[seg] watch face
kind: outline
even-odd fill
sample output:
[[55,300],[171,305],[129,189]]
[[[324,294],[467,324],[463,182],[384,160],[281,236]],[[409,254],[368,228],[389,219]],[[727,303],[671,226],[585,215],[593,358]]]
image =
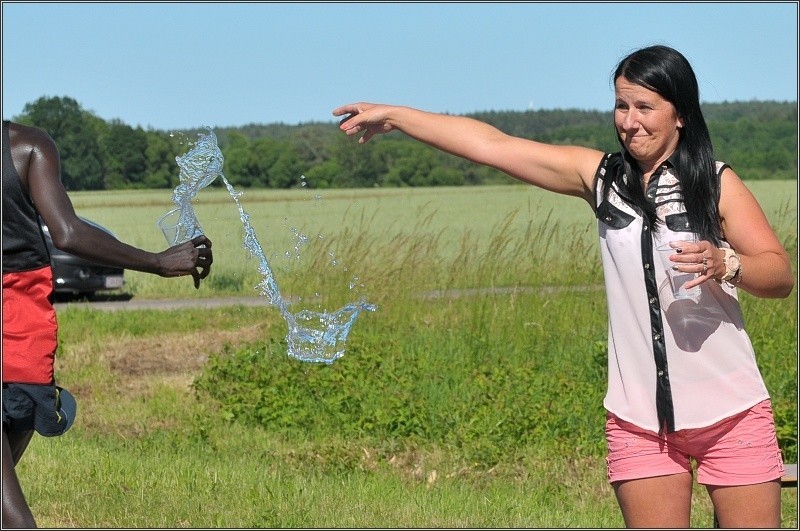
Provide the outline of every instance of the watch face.
[[740,265],[740,261],[738,255],[733,254],[729,257],[728,258],[727,264],[726,264],[731,271],[736,271],[739,269]]

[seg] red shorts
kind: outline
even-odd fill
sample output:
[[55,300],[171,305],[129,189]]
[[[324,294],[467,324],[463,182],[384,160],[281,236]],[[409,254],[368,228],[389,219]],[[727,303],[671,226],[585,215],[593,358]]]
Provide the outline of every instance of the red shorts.
[[784,474],[785,470],[777,440],[770,400],[766,399],[745,411],[705,428],[680,430],[674,433],[661,435],[642,429],[617,417],[611,413],[607,413],[606,436],[608,450],[607,459],[607,474],[609,482],[613,482],[683,473],[692,471],[691,458],[697,462],[697,482],[704,485],[729,486],[757,484],[778,479]]
[[57,346],[57,316],[51,300],[53,289],[52,268],[48,265],[39,269],[19,272],[4,273],[2,289],[2,382],[39,384],[52,384],[54,380],[54,358]]

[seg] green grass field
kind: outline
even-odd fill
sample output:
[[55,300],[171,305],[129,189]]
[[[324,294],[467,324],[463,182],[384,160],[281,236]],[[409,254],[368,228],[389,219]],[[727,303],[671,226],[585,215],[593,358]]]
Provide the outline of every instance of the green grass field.
[[[602,398],[605,392],[606,310],[591,210],[580,201],[517,185],[473,188],[310,191],[246,191],[242,199],[283,291],[333,306],[354,295],[347,282],[358,276],[360,294],[378,305],[378,311],[361,315],[352,330],[345,356],[331,365],[304,364],[285,356],[285,324],[274,308],[262,307],[106,312],[69,306],[59,312],[61,342],[56,365],[58,379],[79,401],[79,419],[67,435],[52,439],[36,437],[17,470],[40,527],[283,527],[328,528],[529,527],[602,528],[623,526],[613,493],[605,480]],[[136,299],[255,295],[256,262],[247,258],[235,205],[225,191],[205,189],[195,211],[214,245],[215,261],[211,275],[197,291],[188,279],[160,279],[128,271],[126,289]],[[743,311],[773,403],[786,459],[797,460],[797,298],[762,300],[742,295]],[[141,191],[71,195],[79,214],[108,226],[124,241],[155,251],[165,247],[154,221],[171,206],[169,192]],[[753,182],[753,189],[797,264],[796,182]],[[693,502],[692,527],[711,527],[712,511],[706,492],[698,485]],[[783,491],[783,527],[797,528],[796,489]],[[292,229],[314,237],[296,259]]]
[[[550,193],[525,185],[475,187],[332,190],[245,190],[241,201],[278,281],[300,290],[329,273],[331,252],[338,260],[340,276],[362,275],[374,263],[386,262],[414,245],[423,254],[423,246],[433,247],[446,259],[462,252],[472,257],[493,251],[490,246],[530,245],[527,258],[539,262],[564,253],[571,244],[594,253],[596,234],[594,215],[583,201]],[[234,201],[224,188],[205,188],[198,197],[194,209],[206,233],[214,242],[215,260],[212,276],[200,290],[194,290],[190,281],[178,282],[128,270],[126,291],[140,298],[181,297],[210,297],[234,293],[257,296],[252,287],[261,279],[255,263],[242,246],[244,233]],[[169,190],[147,190],[143,191],[76,193],[71,195],[77,212],[110,228],[123,241],[155,252],[167,246],[155,221],[173,206]],[[796,181],[756,181],[749,184],[778,231],[796,237]],[[297,231],[311,238],[311,246],[300,250],[306,261],[302,264],[293,257]],[[508,278],[505,282],[522,282],[520,278]],[[497,233],[511,241],[498,241]],[[470,279],[477,283],[487,279]]]

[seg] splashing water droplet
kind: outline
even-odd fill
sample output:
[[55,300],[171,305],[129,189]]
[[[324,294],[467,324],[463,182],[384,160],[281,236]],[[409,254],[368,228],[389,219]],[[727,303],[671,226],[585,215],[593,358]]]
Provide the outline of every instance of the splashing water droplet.
[[[333,312],[317,312],[305,309],[293,314],[282,295],[269,263],[250,223],[250,215],[245,212],[240,200],[243,193],[236,190],[225,177],[222,171],[224,158],[218,146],[215,134],[207,127],[207,134],[201,134],[194,148],[176,160],[181,170],[180,177],[181,184],[174,191],[173,200],[185,215],[180,222],[199,228],[191,203],[198,191],[209,185],[217,176],[221,178],[236,206],[245,232],[243,245],[251,257],[257,257],[259,262],[258,269],[263,278],[256,287],[269,303],[277,308],[287,324],[288,331],[286,337],[289,356],[304,362],[314,362],[331,363],[344,355],[347,337],[361,311],[376,311],[378,307],[369,303],[362,297],[356,302],[352,302]],[[298,258],[300,246],[309,243],[309,238],[292,229],[296,237],[295,254]],[[301,186],[306,186],[304,175]],[[315,296],[319,298],[321,293],[315,291]],[[353,290],[353,281],[349,287]]]

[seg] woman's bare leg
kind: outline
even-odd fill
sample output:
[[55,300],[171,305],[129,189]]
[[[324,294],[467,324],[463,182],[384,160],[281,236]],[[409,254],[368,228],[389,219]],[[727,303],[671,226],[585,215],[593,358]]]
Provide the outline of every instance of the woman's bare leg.
[[693,478],[689,472],[671,475],[617,482],[613,484],[615,493],[627,528],[649,527],[654,528],[687,528],[690,524],[691,502]]
[[707,489],[711,498],[720,527],[725,528],[779,528],[781,523],[781,489],[779,480],[759,484],[742,486],[708,486]]

